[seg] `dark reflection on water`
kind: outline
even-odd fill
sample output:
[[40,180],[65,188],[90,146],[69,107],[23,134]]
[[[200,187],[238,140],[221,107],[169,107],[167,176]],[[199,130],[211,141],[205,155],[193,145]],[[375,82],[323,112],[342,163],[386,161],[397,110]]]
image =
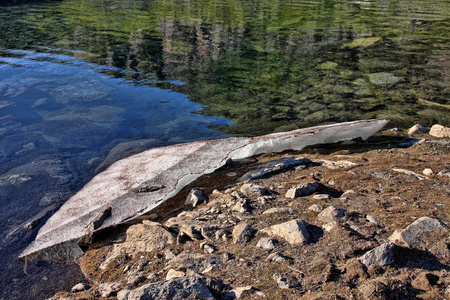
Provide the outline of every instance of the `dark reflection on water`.
[[[41,299],[58,289],[66,289],[81,277],[73,276],[66,281],[67,266],[40,267],[30,263],[27,276],[14,258],[38,230],[24,230],[23,223],[44,208],[60,205],[95,173],[109,149],[122,142],[145,139],[140,148],[205,138],[215,138],[224,134],[207,128],[211,126],[227,133],[251,135],[333,122],[369,118],[391,118],[392,125],[404,128],[418,122],[428,126],[437,123],[450,126],[449,73],[449,2],[445,0],[321,1],[230,0],[226,1],[198,0],[169,1],[157,0],[68,0],[0,6],[0,219],[2,223],[0,261],[7,271],[0,274],[0,299]],[[202,115],[191,113],[201,110]]]

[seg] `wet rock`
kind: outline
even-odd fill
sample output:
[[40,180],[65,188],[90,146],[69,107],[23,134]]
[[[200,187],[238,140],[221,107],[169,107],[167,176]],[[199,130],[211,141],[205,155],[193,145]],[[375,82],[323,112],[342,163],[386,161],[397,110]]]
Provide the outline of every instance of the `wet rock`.
[[420,134],[428,132],[428,129],[427,129],[423,126],[419,124],[416,124],[408,130],[408,135],[413,135]]
[[420,242],[420,238],[422,234],[427,233],[438,232],[445,229],[445,228],[442,222],[436,219],[428,217],[422,217],[409,225],[404,229],[400,230],[396,230],[389,238],[390,241],[397,243],[404,244],[409,247],[412,243],[413,244]]
[[84,283],[80,283],[76,284],[76,285],[72,287],[71,292],[74,293],[80,292],[90,289],[90,286],[88,284]]
[[119,291],[121,284],[120,282],[112,282],[108,283],[103,283],[99,285],[96,289],[97,293],[100,294],[101,297],[105,298],[113,296]]
[[402,78],[386,72],[379,72],[381,73],[376,73],[368,74],[369,81],[373,84],[375,85],[382,86],[392,86],[396,84],[402,80]]
[[290,198],[292,199],[303,196],[307,196],[312,194],[316,192],[320,186],[317,182],[310,182],[308,183],[302,184],[298,186],[292,188],[288,190],[286,194],[286,198]]
[[274,239],[268,237],[264,237],[259,240],[256,246],[257,247],[268,250],[271,250],[276,248],[278,244],[278,241]]
[[243,244],[247,243],[254,234],[254,230],[252,226],[244,222],[239,224],[234,228],[232,235],[234,244]]
[[271,236],[275,236],[283,238],[290,244],[297,245],[295,244],[300,244],[308,242],[309,238],[309,234],[307,228],[308,223],[303,220],[292,220],[281,224],[275,225],[263,229],[260,231],[266,233]]
[[239,181],[244,181],[257,179],[262,177],[269,176],[281,171],[300,165],[305,164],[311,163],[310,159],[301,157],[291,157],[287,158],[283,158],[275,160],[269,161],[258,166],[261,167],[257,170],[248,172],[241,177]]
[[207,199],[205,196],[203,191],[199,189],[192,189],[186,199],[185,204],[186,206],[195,207],[207,201]]
[[367,47],[371,46],[377,42],[382,40],[382,37],[369,37],[367,38],[362,38],[356,39],[349,43],[343,45],[343,48],[347,48],[345,47],[352,48],[363,47]]
[[166,280],[170,280],[174,278],[185,277],[186,275],[186,273],[181,271],[178,271],[174,269],[170,269],[167,274],[166,276]]
[[291,208],[283,207],[273,207],[263,212],[262,214],[289,214],[293,212]]
[[206,280],[207,276],[189,276],[187,277],[181,277],[175,278],[161,282],[151,283],[135,289],[133,290],[123,290],[118,293],[117,298],[119,300],[142,300],[147,299],[170,300],[193,299],[216,299],[209,289],[214,290],[218,287],[223,289],[223,284],[213,279]]
[[344,217],[345,211],[345,210],[337,208],[333,206],[330,206],[325,209],[318,215],[318,219],[324,222],[334,222]]
[[314,204],[309,207],[307,208],[310,210],[314,212],[319,213],[323,210],[323,206],[322,206],[318,204]]
[[437,124],[436,124],[432,126],[429,133],[432,136],[442,138],[446,137],[450,137],[450,128]]
[[362,264],[367,268],[373,265],[380,266],[385,266],[392,263],[394,259],[394,254],[395,244],[391,243],[385,243],[369,251],[361,257],[359,259]]
[[328,62],[325,62],[317,66],[316,69],[321,70],[330,70],[335,69],[338,65],[337,63],[330,61],[326,61]]

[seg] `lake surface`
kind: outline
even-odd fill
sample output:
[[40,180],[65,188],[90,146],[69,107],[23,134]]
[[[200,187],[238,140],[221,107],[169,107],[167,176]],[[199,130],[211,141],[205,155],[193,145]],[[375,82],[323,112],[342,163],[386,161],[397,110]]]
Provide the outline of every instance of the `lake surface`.
[[447,0],[351,1],[197,0],[173,1],[153,0],[67,0],[0,4],[0,145],[0,264],[0,299],[42,299],[83,279],[74,264],[58,265],[28,263],[26,267],[15,258],[35,235],[40,225],[31,230],[23,228],[29,219],[42,211],[49,210],[42,222],[94,175],[106,166],[103,162],[110,149],[122,143],[123,155],[155,146],[235,135],[256,135],[322,124],[369,118],[389,118],[391,127],[407,128],[417,123],[427,126],[437,123],[450,126],[450,4]]

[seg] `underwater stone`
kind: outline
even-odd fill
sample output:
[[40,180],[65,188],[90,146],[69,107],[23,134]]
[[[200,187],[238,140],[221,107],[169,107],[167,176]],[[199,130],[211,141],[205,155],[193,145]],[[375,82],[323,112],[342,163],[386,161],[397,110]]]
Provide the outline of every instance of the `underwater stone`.
[[369,81],[373,84],[375,85],[382,86],[392,86],[396,84],[402,80],[402,78],[386,72],[379,72],[381,73],[376,73],[368,74]]

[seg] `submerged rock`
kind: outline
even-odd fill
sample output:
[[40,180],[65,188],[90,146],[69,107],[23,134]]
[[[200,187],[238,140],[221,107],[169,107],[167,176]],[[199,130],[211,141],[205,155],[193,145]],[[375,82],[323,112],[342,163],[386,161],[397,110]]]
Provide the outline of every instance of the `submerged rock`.
[[402,78],[396,76],[390,73],[382,72],[378,73],[373,73],[368,75],[369,80],[372,84],[380,86],[392,86],[396,84],[402,80]]

